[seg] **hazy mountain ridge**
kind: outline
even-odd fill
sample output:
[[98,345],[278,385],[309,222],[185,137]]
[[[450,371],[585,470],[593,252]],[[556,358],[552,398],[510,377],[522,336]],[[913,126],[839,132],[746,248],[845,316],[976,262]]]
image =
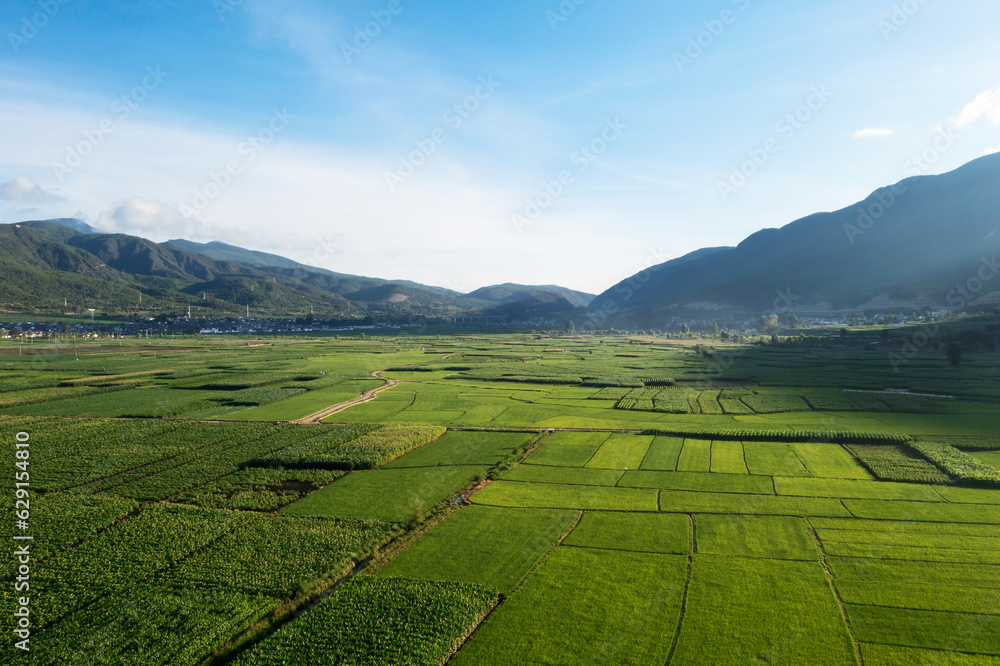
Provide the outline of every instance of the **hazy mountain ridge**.
[[[850,310],[874,306],[887,308],[898,302],[943,307],[960,305],[953,292],[976,276],[984,261],[1000,251],[1000,154],[978,159],[948,174],[910,178],[890,187],[880,189],[861,202],[838,211],[811,215],[779,229],[766,229],[752,235],[735,247],[702,250],[660,265],[609,289],[592,301],[591,310],[598,311],[613,303],[616,317],[659,323],[674,316],[687,317],[722,312],[752,316],[773,309],[777,294],[784,294],[783,310]],[[1000,279],[994,281],[963,301],[972,302],[1000,290]]]
[[481,314],[504,315],[513,318],[563,315],[585,306],[588,296],[558,287],[526,287],[507,285],[507,299],[487,299],[403,280],[396,281],[342,274],[307,266],[281,256],[246,249],[219,242],[204,243],[176,240],[160,244],[136,236],[98,233],[80,220],[52,220],[0,225],[0,263],[6,279],[0,280],[0,306],[17,310],[53,309],[60,303],[77,310],[94,306],[117,311],[166,310],[190,306],[213,313],[238,313],[248,306],[257,314],[278,317],[307,313],[333,317],[386,316],[393,318]]

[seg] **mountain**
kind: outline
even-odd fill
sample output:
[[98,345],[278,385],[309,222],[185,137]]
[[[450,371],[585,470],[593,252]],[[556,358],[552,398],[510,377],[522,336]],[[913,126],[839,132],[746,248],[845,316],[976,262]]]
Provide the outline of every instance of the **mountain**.
[[509,283],[482,288],[466,295],[471,298],[494,303],[509,304],[519,304],[537,307],[553,305],[569,309],[587,307],[595,296],[556,286],[527,286]]
[[68,308],[78,312],[94,308],[110,315],[162,314],[190,309],[197,315],[226,316],[243,314],[248,305],[256,316],[284,317],[311,314],[327,319],[408,321],[423,318],[476,315],[504,315],[517,320],[536,318],[554,319],[576,310],[587,300],[585,295],[557,287],[526,287],[507,285],[469,295],[407,281],[395,281],[341,274],[301,264],[280,256],[216,242],[203,244],[182,240],[159,243],[129,235],[95,233],[93,228],[77,220],[48,220],[0,226],[0,309],[18,312],[63,312]]
[[945,175],[913,177],[879,190],[861,202],[838,211],[811,215],[780,228],[760,231],[736,246],[704,249],[657,266],[616,285],[592,301],[590,311],[610,315],[610,319],[653,325],[668,323],[671,318],[712,318],[722,315],[755,317],[768,311],[817,312],[949,307],[990,307],[1000,300],[1000,275],[992,262],[1000,247],[1000,154],[983,157]]
[[211,259],[236,263],[251,267],[305,268],[305,266],[294,261],[281,256],[262,252],[249,250],[217,241],[208,243],[198,243],[181,239],[169,241],[163,245],[172,246]]

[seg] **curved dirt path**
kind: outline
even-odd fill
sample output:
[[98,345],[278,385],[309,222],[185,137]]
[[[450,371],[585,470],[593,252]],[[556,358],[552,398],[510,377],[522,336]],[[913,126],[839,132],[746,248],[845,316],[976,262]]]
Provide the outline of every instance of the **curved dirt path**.
[[321,422],[323,419],[352,407],[375,399],[379,393],[399,385],[400,381],[381,377],[383,370],[372,372],[371,376],[387,382],[387,384],[367,392],[358,398],[353,400],[332,406],[298,421],[293,422],[297,424],[313,424]]

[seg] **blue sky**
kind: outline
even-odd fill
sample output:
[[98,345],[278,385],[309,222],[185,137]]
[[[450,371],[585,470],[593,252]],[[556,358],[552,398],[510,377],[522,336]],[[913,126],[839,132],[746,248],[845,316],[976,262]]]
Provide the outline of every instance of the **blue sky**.
[[346,273],[411,279],[464,291],[499,282],[554,283],[596,293],[647,267],[706,246],[733,245],[760,228],[781,226],[810,213],[841,208],[909,175],[942,173],[1000,148],[1000,63],[995,45],[1000,6],[995,0],[938,0],[809,2],[737,0],[685,3],[548,0],[482,4],[419,0],[367,0],[336,4],[314,0],[7,1],[0,13],[0,215],[6,221],[76,215],[102,229],[165,239],[224,240]]

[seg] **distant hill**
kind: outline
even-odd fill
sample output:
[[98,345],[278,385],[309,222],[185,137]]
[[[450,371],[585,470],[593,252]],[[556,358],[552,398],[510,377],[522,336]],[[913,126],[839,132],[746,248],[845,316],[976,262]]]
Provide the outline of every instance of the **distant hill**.
[[522,304],[534,306],[557,304],[569,308],[586,308],[595,296],[557,286],[527,286],[508,283],[500,285],[485,287],[470,293],[467,297],[490,302],[508,304]]
[[[838,211],[812,215],[780,228],[757,232],[735,247],[705,249],[665,263],[614,286],[591,302],[590,309],[611,314],[611,319],[655,325],[669,322],[671,317],[708,318],[725,314],[754,316],[775,309],[797,312],[949,307],[990,308],[1000,302],[1000,273],[977,285],[977,274],[985,262],[1000,252],[1000,155],[989,155],[944,175],[911,178],[879,190],[863,201]],[[970,282],[979,289],[963,296],[956,290]]]
[[208,243],[198,243],[181,239],[167,241],[162,245],[175,247],[210,259],[241,264],[245,266],[256,267],[304,268],[304,266],[290,259],[272,254],[249,250],[217,241]]
[[248,305],[255,316],[288,317],[313,313],[322,318],[408,321],[414,318],[503,314],[517,320],[533,317],[558,317],[587,300],[581,294],[556,287],[534,288],[510,286],[502,295],[495,291],[489,299],[407,281],[394,281],[342,274],[304,265],[280,256],[217,242],[203,244],[179,239],[162,244],[123,234],[101,234],[80,220],[47,220],[0,226],[0,309],[19,312],[82,310],[94,308],[112,315],[147,313],[184,312],[189,306],[195,314],[222,316],[243,314]]

